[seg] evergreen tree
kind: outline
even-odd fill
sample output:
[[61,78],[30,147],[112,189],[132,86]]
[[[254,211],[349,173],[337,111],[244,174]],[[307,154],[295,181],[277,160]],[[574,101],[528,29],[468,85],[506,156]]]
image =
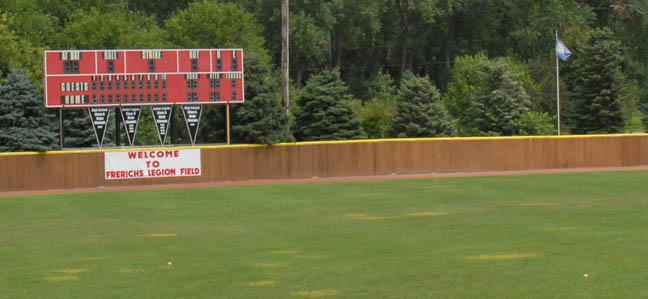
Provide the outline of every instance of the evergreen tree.
[[484,87],[470,96],[470,105],[466,111],[467,127],[467,131],[474,135],[518,135],[523,126],[521,120],[523,115],[530,111],[531,103],[530,99],[516,73],[513,72],[508,64],[503,61],[497,61],[485,60],[479,66],[477,74]]
[[566,80],[570,86],[572,92],[576,94],[570,101],[567,113],[567,122],[573,133],[610,133],[619,132],[625,124],[621,99],[624,76],[621,70],[622,61],[620,44],[613,40],[613,33],[608,29],[596,29],[590,33],[587,43],[576,49],[576,53],[570,63],[566,64],[565,70],[568,74]]
[[[191,140],[185,118],[183,110],[181,105],[174,105],[172,114],[171,121],[167,138],[167,142],[174,145],[185,144],[191,144]],[[155,126],[153,118],[151,113],[150,121],[154,127]],[[156,135],[157,133],[157,127],[155,127]],[[203,105],[203,114],[205,106]],[[159,137],[155,136],[159,141]],[[199,127],[203,125],[202,122]],[[139,119],[142,119],[141,115]]]
[[420,77],[416,76],[410,72],[406,72],[404,76],[398,92],[399,99],[397,105],[397,111],[393,121],[391,135],[397,137],[420,137],[443,136],[452,136],[455,132],[455,128],[454,121],[445,108],[441,100],[441,96],[438,90],[430,81],[428,77]]
[[379,71],[372,80],[366,83],[367,87],[367,91],[366,92],[367,96],[367,100],[378,99],[392,100],[396,98],[396,88],[394,85],[394,81],[390,74],[385,72]]
[[644,126],[644,128],[647,128],[648,126],[648,96],[645,97],[641,99],[643,100],[638,103],[638,108],[639,110],[643,115],[641,119],[642,122]]
[[235,124],[232,125],[231,132],[233,141],[241,143],[271,144],[293,140],[287,129],[288,118],[281,105],[281,101],[277,93],[271,89],[266,92],[260,93],[252,99],[243,104],[237,104],[234,112]]
[[256,54],[252,53],[245,56],[246,79],[246,102],[242,104],[236,104],[232,105],[232,118],[231,137],[233,142],[244,143],[271,144],[293,140],[292,136],[288,131],[288,123],[289,119],[281,105],[279,75],[266,63]]
[[341,80],[339,70],[326,70],[318,74],[314,75],[308,80],[297,101],[297,108],[295,112],[295,124],[293,127],[293,133],[296,139],[309,141],[316,140],[333,140],[356,139],[365,138],[365,134],[361,128],[359,119],[353,110],[351,103],[351,96],[345,83]]
[[[64,147],[69,148],[79,148],[97,146],[97,141],[87,108],[79,108],[75,109],[67,109],[63,110],[63,133]],[[108,129],[115,124],[110,119],[109,121],[107,129]]]
[[201,120],[196,139],[196,143],[225,143],[227,138],[226,133],[226,105],[204,105],[202,113]]
[[42,151],[53,149],[57,146],[56,141],[57,134],[53,132],[53,128],[57,126],[52,114],[44,108],[43,96],[39,89],[35,86],[21,69],[12,69],[8,74],[5,82],[0,85],[0,151],[27,151],[31,150]]
[[[452,73],[452,77],[445,95],[445,102],[450,112],[458,121],[459,135],[515,135],[520,134],[522,116],[529,112],[532,105],[527,90],[534,90],[535,84],[523,66],[516,61],[503,57],[491,59],[483,54],[479,54],[472,56],[466,56],[458,57]],[[529,134],[528,127],[524,134]],[[527,120],[525,126],[530,125]]]

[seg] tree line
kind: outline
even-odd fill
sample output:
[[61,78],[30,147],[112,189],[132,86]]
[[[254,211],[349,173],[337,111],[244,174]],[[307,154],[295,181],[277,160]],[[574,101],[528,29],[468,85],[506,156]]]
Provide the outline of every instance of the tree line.
[[[244,48],[246,104],[232,105],[232,141],[238,143],[274,143],[288,141],[402,137],[477,136],[556,134],[555,31],[573,53],[569,60],[561,63],[560,85],[563,133],[583,134],[643,131],[648,119],[648,76],[648,2],[640,0],[542,0],[538,1],[466,0],[291,0],[290,41],[291,104],[288,115],[281,106],[278,68],[281,50],[281,0],[181,0],[177,1],[109,0],[1,0],[0,5],[0,111],[0,151],[43,150],[57,147],[58,126],[55,112],[42,107],[43,49],[215,48]],[[96,143],[87,112],[80,109],[64,110],[65,147],[90,147]],[[225,140],[224,107],[207,105],[198,134],[198,143],[219,143]],[[158,140],[151,114],[143,112],[136,140],[139,144],[156,144]],[[176,108],[169,142],[176,144],[190,143],[181,114]],[[114,142],[117,134],[126,134],[109,126],[105,143]]]

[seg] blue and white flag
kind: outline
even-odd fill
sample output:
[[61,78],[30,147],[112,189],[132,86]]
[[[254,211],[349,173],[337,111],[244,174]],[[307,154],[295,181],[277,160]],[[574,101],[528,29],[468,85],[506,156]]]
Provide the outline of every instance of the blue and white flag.
[[556,56],[562,60],[565,61],[570,57],[571,53],[571,51],[558,39],[556,39],[556,47],[555,52],[556,50]]

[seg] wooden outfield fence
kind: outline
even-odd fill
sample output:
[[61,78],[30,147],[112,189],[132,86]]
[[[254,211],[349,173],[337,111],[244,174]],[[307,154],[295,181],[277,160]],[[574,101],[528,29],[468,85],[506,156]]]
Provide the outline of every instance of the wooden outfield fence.
[[[42,153],[10,153],[0,154],[0,192],[99,187],[187,183],[202,183],[259,179],[301,178],[423,173],[523,170],[566,168],[613,167],[648,165],[648,134],[631,135],[610,135],[476,138],[434,138],[290,143],[270,146],[248,145],[220,146],[197,146],[201,149],[202,176],[188,177],[104,180],[104,152],[112,150],[58,151]],[[116,151],[133,149],[112,149]]]

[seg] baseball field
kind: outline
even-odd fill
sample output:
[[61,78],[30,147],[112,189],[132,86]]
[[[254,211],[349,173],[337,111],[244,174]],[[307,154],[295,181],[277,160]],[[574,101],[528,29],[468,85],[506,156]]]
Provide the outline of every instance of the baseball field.
[[447,178],[210,187],[183,189],[147,190],[0,197],[0,298],[431,298],[648,298],[648,170],[622,171],[458,178]]

